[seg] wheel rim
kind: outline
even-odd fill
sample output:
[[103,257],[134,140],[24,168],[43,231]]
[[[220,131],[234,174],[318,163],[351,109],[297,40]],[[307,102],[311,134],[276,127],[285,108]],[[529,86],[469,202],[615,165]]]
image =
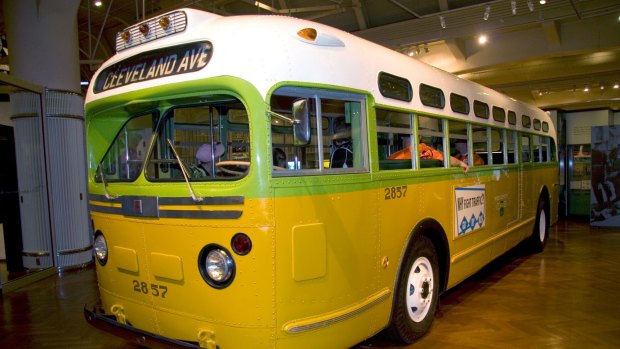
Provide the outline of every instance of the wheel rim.
[[540,210],[539,220],[539,224],[538,228],[539,232],[539,238],[540,242],[544,242],[546,234],[546,214],[544,210]]
[[406,300],[408,315],[415,322],[421,322],[427,315],[433,299],[434,283],[432,266],[429,260],[425,257],[420,257],[415,260],[409,273],[406,294]]

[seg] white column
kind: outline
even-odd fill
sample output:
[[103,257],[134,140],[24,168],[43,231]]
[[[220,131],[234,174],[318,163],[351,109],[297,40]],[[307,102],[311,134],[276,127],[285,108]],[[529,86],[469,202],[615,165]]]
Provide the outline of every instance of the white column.
[[[48,88],[43,101],[45,118],[30,118],[14,114],[20,196],[24,197],[21,208],[22,233],[24,248],[23,258],[25,267],[31,267],[35,255],[39,252],[44,256],[46,243],[54,265],[60,269],[86,264],[92,260],[90,226],[88,222],[85,145],[83,110],[83,97],[80,91],[79,48],[76,18],[80,0],[5,0],[4,9],[7,27],[7,38],[11,48],[9,57],[12,76]],[[27,102],[11,96],[13,110],[28,109]],[[34,158],[33,154],[39,152],[40,158]],[[40,255],[37,264],[42,261]]]

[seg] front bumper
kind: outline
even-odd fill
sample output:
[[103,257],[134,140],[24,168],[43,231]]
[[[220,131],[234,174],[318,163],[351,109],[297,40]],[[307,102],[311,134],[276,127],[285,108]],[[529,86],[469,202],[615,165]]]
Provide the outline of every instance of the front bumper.
[[91,311],[84,306],[84,315],[87,322],[94,327],[123,339],[129,342],[150,348],[194,348],[198,349],[202,348],[196,343],[187,342],[163,337],[156,334],[140,330],[128,325],[122,324],[116,321],[114,317],[108,316],[99,313],[95,307]]

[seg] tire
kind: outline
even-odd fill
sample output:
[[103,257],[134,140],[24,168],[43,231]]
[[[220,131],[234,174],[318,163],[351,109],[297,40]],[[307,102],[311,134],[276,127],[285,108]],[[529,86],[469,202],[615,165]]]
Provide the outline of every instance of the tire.
[[548,239],[549,233],[549,215],[545,207],[545,201],[541,197],[538,202],[537,208],[535,225],[532,234],[529,239],[529,250],[533,253],[539,253],[543,251]]
[[399,275],[395,292],[390,325],[387,330],[388,336],[393,340],[409,344],[426,334],[430,329],[439,300],[439,275],[437,254],[431,241],[426,236],[419,236],[411,247],[406,253]]

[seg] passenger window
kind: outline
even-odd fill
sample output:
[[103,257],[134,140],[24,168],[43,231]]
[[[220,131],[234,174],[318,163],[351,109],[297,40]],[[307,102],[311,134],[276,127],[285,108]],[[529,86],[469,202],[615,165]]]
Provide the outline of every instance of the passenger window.
[[523,163],[531,162],[531,147],[530,136],[528,135],[522,135],[521,138],[521,158]]
[[443,122],[441,119],[424,116],[418,116],[418,134],[419,138],[417,146],[420,162],[420,168],[441,167],[445,167],[444,163],[447,163],[444,158],[444,132]]
[[383,109],[376,109],[377,144],[379,163],[379,170],[412,169],[411,148],[411,140],[413,133],[413,114]]
[[517,121],[516,113],[513,111],[508,111],[508,121],[510,125],[516,125]]
[[518,162],[517,141],[517,134],[515,131],[511,130],[507,130],[506,133],[506,138],[507,158],[508,164],[515,164]]
[[504,130],[501,129],[491,128],[491,156],[492,164],[504,164],[504,158],[505,160],[504,153],[505,145],[504,138]]
[[474,153],[473,162],[470,161],[469,156],[470,150],[468,138],[468,130],[467,123],[458,121],[451,120],[448,122],[449,128],[449,134],[450,154],[457,159],[462,161],[471,166],[472,164],[477,165],[483,164],[482,159]]
[[548,141],[549,141],[548,137],[538,136],[540,135],[534,135],[532,137],[534,148],[533,146],[534,162],[549,162],[549,146]]
[[489,148],[487,140],[489,139],[488,131],[488,127],[479,125],[474,125],[476,126],[472,126],[473,150],[482,160],[481,165],[485,165],[490,163],[489,160],[490,155],[489,152]]
[[[311,174],[367,171],[367,156],[365,116],[361,97],[348,94],[322,91],[317,97],[317,91],[284,88],[277,91],[271,98],[271,130],[273,175],[282,176],[301,174]],[[309,142],[301,143],[295,141],[296,127],[293,110],[300,100],[305,101],[310,122],[309,133]]]

